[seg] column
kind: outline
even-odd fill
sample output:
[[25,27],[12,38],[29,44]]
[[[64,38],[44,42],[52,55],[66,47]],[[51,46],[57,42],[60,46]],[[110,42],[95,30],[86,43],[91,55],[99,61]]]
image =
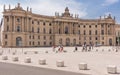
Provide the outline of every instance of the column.
[[13,18],[14,23],[13,24],[14,28],[14,32],[16,32],[15,20],[15,15]]
[[21,30],[23,33],[24,31],[24,17],[21,17],[21,23],[22,21],[21,25],[22,23],[21,27],[22,25]]
[[26,26],[25,24],[26,28],[26,32],[28,32],[28,20],[26,16]]

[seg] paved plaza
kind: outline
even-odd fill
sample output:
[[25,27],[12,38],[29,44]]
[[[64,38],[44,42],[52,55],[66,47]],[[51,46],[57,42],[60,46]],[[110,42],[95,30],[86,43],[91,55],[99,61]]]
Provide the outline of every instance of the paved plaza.
[[[117,74],[114,75],[119,75],[120,71],[120,52],[118,48],[118,52],[116,52],[115,47],[95,47],[89,52],[82,52],[82,47],[78,47],[78,51],[74,52],[75,48],[76,47],[64,47],[65,52],[57,52],[59,53],[53,52],[53,47],[42,47],[38,48],[0,48],[0,52],[4,53],[0,55],[0,62],[2,62],[16,64],[31,66],[33,66],[43,68],[59,70],[71,72],[87,74],[92,75],[113,75],[107,73],[107,66],[109,65],[113,65],[117,66]],[[81,63],[87,63],[88,69],[86,70],[79,70],[79,69],[78,65]],[[56,61],[57,61],[60,60],[64,61],[64,67],[57,67],[56,65]],[[40,65],[38,62],[39,59],[46,59],[46,64],[44,65]],[[26,57],[32,58],[31,59],[31,63],[25,63],[24,61]],[[16,56],[20,59],[16,62],[12,61],[12,57],[15,57]],[[8,60],[3,60],[2,57],[4,56],[8,56]],[[58,49],[57,47],[56,50]]]

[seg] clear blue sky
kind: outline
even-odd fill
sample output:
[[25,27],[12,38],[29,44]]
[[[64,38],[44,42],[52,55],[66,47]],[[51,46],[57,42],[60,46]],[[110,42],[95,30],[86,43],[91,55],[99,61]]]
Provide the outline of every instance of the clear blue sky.
[[108,13],[113,14],[111,15],[116,17],[117,24],[118,23],[120,23],[120,0],[0,0],[0,18],[2,17],[3,7],[4,3],[5,4],[7,9],[10,3],[12,9],[13,8],[17,5],[18,1],[25,10],[26,10],[27,6],[31,7],[33,11],[33,13],[35,13],[45,15],[51,15],[51,16],[55,14],[53,13],[57,12],[55,11],[60,12],[60,14],[64,12],[65,7],[69,7],[71,13],[74,14],[79,14],[79,18],[94,19],[99,18],[99,16],[102,16],[110,14]]

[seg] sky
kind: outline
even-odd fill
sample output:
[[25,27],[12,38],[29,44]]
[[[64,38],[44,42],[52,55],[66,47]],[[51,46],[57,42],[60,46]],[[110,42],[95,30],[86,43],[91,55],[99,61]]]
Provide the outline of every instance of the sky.
[[16,3],[20,3],[24,10],[25,9],[26,11],[27,7],[32,8],[32,12],[38,14],[52,16],[56,15],[55,14],[55,12],[59,12],[59,14],[65,13],[64,12],[64,10],[67,6],[69,9],[71,14],[76,15],[74,14],[79,14],[79,18],[86,19],[97,19],[101,16],[108,16],[106,15],[110,14],[114,17],[115,15],[116,19],[116,22],[119,23],[120,23],[120,0],[0,0],[0,19],[2,18],[3,14],[2,15],[4,3],[6,5],[6,9],[10,8],[9,7],[9,3],[10,4],[12,9],[13,8],[18,4]]

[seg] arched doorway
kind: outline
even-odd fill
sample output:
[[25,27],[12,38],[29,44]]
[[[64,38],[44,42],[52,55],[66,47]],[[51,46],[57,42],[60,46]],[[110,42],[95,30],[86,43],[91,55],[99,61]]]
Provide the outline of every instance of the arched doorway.
[[21,37],[17,37],[16,40],[16,46],[22,46],[22,38]]
[[68,37],[66,40],[66,46],[70,46],[70,39]]
[[109,39],[109,44],[111,47],[112,43],[112,39]]
[[73,39],[73,46],[77,45],[76,44],[76,39]]

